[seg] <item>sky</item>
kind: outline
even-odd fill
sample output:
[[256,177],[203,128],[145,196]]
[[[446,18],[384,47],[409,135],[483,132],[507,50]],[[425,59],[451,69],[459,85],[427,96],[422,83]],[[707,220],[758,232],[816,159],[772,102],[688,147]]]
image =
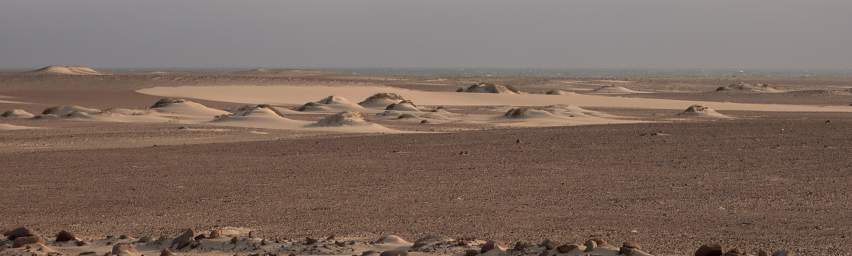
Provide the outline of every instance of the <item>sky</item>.
[[852,1],[844,0],[435,0],[428,1],[386,0],[0,0],[0,68],[29,68],[56,64],[116,68],[356,67],[447,68],[741,68],[792,69],[852,69]]

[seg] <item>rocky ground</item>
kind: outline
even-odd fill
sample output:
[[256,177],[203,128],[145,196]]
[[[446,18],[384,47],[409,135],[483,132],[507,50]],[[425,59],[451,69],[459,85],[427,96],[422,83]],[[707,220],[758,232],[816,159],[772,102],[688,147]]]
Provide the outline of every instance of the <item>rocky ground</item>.
[[[0,132],[0,231],[13,231],[22,225],[29,228],[23,239],[13,235],[0,239],[0,254],[157,254],[170,247],[173,254],[249,255],[274,254],[400,255],[402,250],[412,254],[465,255],[484,253],[519,255],[613,255],[628,249],[635,255],[711,255],[768,252],[784,249],[799,255],[852,255],[852,190],[852,118],[849,114],[725,112],[736,119],[668,121],[675,113],[625,109],[601,109],[610,113],[665,122],[618,125],[484,130],[476,126],[453,127],[452,133],[397,134],[295,134],[288,131],[172,124],[134,124],[31,120],[10,120],[3,123],[49,128]],[[122,75],[91,78],[0,76],[0,106],[37,112],[51,105],[81,104],[93,107],[147,107],[158,98],[133,93],[135,89],[157,85],[253,83],[272,84],[282,81],[374,83],[411,88],[451,91],[461,79],[441,81],[442,86],[392,79],[361,79],[301,73],[297,76]],[[712,94],[708,93],[624,95],[628,97],[664,97],[689,99],[820,104],[821,95]],[[519,80],[515,86],[524,90],[560,88],[561,83]],[[173,248],[174,239],[188,228],[195,229],[189,247]],[[386,245],[376,239],[391,233],[415,242]],[[505,250],[481,250],[491,239],[505,246]],[[53,234],[70,230],[74,239],[59,242]],[[707,81],[694,81],[697,92],[715,86]],[[653,81],[643,81],[630,89],[651,90]],[[442,240],[420,250],[416,241]],[[677,81],[658,89],[673,89],[691,81]],[[206,105],[225,108],[235,104],[200,101]],[[842,104],[847,96],[834,96],[827,103]],[[847,80],[822,82],[832,86],[846,86]],[[781,83],[786,88],[797,86],[807,81]],[[586,253],[592,240],[596,249]],[[545,83],[541,88],[526,83]]]

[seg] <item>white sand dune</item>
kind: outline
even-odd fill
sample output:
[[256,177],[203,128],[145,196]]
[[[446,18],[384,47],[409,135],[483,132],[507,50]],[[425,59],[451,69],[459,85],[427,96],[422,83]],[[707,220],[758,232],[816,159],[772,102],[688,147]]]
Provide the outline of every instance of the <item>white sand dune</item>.
[[72,66],[54,65],[41,68],[36,70],[31,71],[27,72],[31,74],[56,75],[104,75],[104,74],[94,69],[89,67],[79,66]]
[[323,112],[327,113],[331,112],[356,111],[365,111],[366,109],[359,105],[351,102],[347,99],[343,97],[337,96],[331,95],[333,96],[328,96],[318,101],[306,103],[300,107],[296,109],[297,111],[308,112]]
[[6,124],[0,123],[0,131],[8,131],[19,130],[38,129],[42,129],[38,127],[22,126],[18,125]]
[[202,86],[156,87],[137,90],[141,93],[158,96],[195,98],[216,101],[251,104],[258,101],[279,105],[299,104],[306,101],[332,94],[350,98],[365,98],[380,92],[393,92],[422,105],[445,106],[541,106],[567,104],[583,107],[603,107],[641,109],[657,109],[680,110],[692,104],[711,105],[718,110],[762,111],[781,112],[852,112],[852,106],[826,106],[771,104],[756,104],[702,101],[692,101],[646,98],[615,97],[602,95],[585,95],[581,94],[565,95],[513,94],[434,92],[379,86],[307,86],[281,85],[279,86]]
[[31,118],[35,116],[35,115],[25,110],[21,109],[11,109],[13,110],[8,110],[2,113],[0,113],[0,117],[5,118]]
[[718,112],[714,109],[706,106],[696,104],[690,106],[682,112],[678,114],[679,116],[690,117],[713,118],[728,119],[732,117],[722,114]]

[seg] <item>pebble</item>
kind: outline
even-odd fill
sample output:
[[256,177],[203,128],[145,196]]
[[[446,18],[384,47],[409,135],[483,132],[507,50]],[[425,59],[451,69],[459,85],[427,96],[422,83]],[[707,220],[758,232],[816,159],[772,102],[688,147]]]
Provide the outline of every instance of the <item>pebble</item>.
[[187,229],[179,236],[174,239],[170,247],[171,248],[179,250],[191,245],[195,242],[194,238],[195,236],[195,232],[191,229]]
[[111,253],[111,255],[120,256],[138,256],[140,255],[138,251],[135,247],[135,246],[129,243],[118,243],[113,246]]

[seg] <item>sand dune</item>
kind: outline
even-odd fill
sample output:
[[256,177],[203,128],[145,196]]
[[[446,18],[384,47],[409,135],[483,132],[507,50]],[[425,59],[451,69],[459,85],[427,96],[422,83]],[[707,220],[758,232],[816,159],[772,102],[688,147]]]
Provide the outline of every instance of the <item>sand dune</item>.
[[295,120],[287,118],[277,109],[268,105],[249,105],[240,108],[230,115],[220,116],[211,123],[219,125],[257,128],[274,129],[302,129],[311,122]]
[[388,110],[405,111],[417,112],[422,111],[413,103],[414,102],[409,100],[405,100],[398,103],[394,103],[389,105],[384,109]]
[[352,131],[363,132],[398,132],[398,131],[367,121],[364,114],[360,112],[350,111],[342,112],[322,118],[312,125],[312,127],[321,127],[333,131],[354,132]]
[[724,86],[719,87],[715,90],[718,92],[741,92],[764,93],[780,93],[785,91],[773,87],[767,84],[757,83],[759,84],[752,84],[743,82],[739,82]]
[[630,89],[625,87],[619,86],[602,86],[592,91],[593,93],[602,94],[627,94],[644,93],[648,93],[646,92],[638,91]]
[[392,104],[399,103],[406,100],[405,98],[395,93],[378,93],[373,95],[358,103],[361,106],[371,108],[385,108]]
[[183,99],[175,98],[163,98],[150,107],[150,109],[164,116],[169,116],[178,118],[193,119],[211,119],[216,116],[231,114],[229,112],[222,110],[211,108],[195,102]]
[[550,90],[545,93],[547,95],[567,95],[576,94],[576,93],[563,90],[553,89],[555,90]]
[[506,94],[518,94],[521,92],[516,89],[507,86],[499,85],[491,83],[479,83],[475,84],[469,85],[463,88],[459,88],[458,92],[479,93],[485,93]]
[[331,95],[333,96],[328,96],[318,101],[306,103],[300,107],[296,109],[297,111],[308,112],[326,112],[357,111],[364,111],[365,109],[359,105],[355,104],[351,102],[347,99],[343,97],[337,96]]
[[96,114],[102,112],[101,110],[74,105],[65,105],[61,106],[58,106],[47,108],[37,117],[44,118],[69,117],[87,115],[92,114]]
[[32,74],[49,75],[104,75],[104,74],[94,69],[89,67],[79,66],[69,66],[56,65],[52,66],[48,66],[35,70],[26,72]]
[[31,118],[35,116],[35,115],[25,110],[21,109],[11,109],[13,110],[9,110],[2,113],[0,113],[0,117],[5,118]]
[[41,129],[37,127],[23,126],[17,125],[7,124],[0,123],[0,131],[5,131],[20,130],[37,129]]
[[718,112],[714,109],[706,106],[700,105],[691,105],[686,109],[682,112],[677,115],[682,116],[694,117],[713,118],[732,118],[732,117],[722,114]]
[[509,121],[498,124],[500,125],[533,127],[536,126],[561,126],[580,125],[603,124],[632,123],[643,122],[638,120],[620,120],[615,116],[596,111],[587,110],[580,107],[568,105],[552,105],[541,107],[518,107],[512,108],[507,111],[501,116],[496,119],[501,120]]
[[643,98],[613,97],[601,95],[585,95],[579,94],[569,95],[512,94],[433,92],[378,86],[294,86],[283,85],[279,86],[205,86],[157,87],[138,90],[142,94],[171,97],[190,97],[208,100],[249,104],[256,102],[265,102],[284,105],[297,104],[326,95],[332,94],[350,98],[365,98],[379,92],[393,92],[423,105],[444,106],[543,106],[561,104],[567,104],[583,107],[599,107],[682,110],[684,106],[695,104],[711,105],[718,110],[762,111],[783,112],[852,112],[852,106],[827,106],[772,104],[755,104],[703,101],[695,101]]

